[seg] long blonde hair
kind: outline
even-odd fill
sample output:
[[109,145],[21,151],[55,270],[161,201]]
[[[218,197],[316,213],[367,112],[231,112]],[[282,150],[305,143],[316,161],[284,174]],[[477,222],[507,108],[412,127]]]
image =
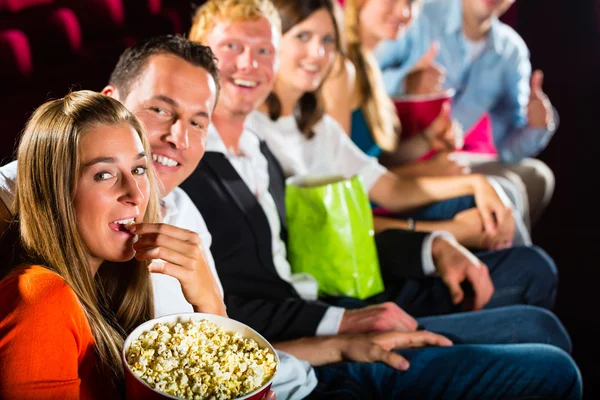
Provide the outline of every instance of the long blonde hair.
[[[118,390],[122,390],[123,374],[121,352],[124,339],[127,333],[142,322],[153,317],[152,287],[145,262],[129,261],[127,266],[104,263],[94,278],[86,256],[87,248],[79,233],[73,201],[80,170],[79,142],[92,126],[127,123],[137,131],[146,151],[150,154],[143,127],[137,118],[115,99],[90,91],[78,91],[69,94],[61,99],[50,101],[39,107],[30,118],[23,133],[18,150],[17,192],[15,201],[21,246],[25,263],[38,264],[58,273],[73,290],[90,324],[99,360],[99,370]],[[153,170],[149,168],[148,178],[150,182],[151,194],[143,222],[155,222],[159,220],[159,206]]]
[[357,87],[361,109],[363,113],[372,136],[376,144],[385,151],[394,151],[401,129],[400,122],[392,102],[385,90],[381,71],[373,55],[363,49],[360,39],[360,28],[359,17],[360,9],[366,0],[345,0],[344,9],[344,18],[346,34],[348,59],[354,64],[356,71]]

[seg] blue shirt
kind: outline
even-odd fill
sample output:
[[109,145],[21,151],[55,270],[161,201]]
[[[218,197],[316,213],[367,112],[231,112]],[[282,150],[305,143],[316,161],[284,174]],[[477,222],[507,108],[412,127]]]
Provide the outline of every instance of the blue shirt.
[[462,0],[425,0],[420,14],[403,37],[395,41],[385,41],[376,48],[375,55],[382,70],[386,89],[391,96],[402,94],[404,77],[429,48],[432,41],[437,40],[440,44],[440,50],[435,61],[446,69],[446,86],[457,90],[453,102],[453,117],[467,130],[487,111],[491,116],[494,140],[501,159],[506,162],[517,162],[526,157],[534,156],[544,149],[556,129],[535,128],[527,126],[527,109],[530,93],[531,66],[527,46],[519,35],[509,26],[494,18],[483,52],[473,61],[468,60],[465,37],[462,31]]
[[351,131],[350,133],[351,139],[354,143],[361,151],[369,156],[377,158],[381,155],[382,151],[380,147],[375,142],[373,138],[364,115],[360,107],[352,112],[351,117]]

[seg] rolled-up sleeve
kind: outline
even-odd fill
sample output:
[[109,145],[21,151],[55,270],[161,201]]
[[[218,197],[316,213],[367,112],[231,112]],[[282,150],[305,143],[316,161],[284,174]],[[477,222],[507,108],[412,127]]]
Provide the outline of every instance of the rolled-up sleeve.
[[347,135],[339,124],[331,118],[326,116],[327,119],[329,151],[332,156],[331,164],[333,173],[342,175],[347,178],[359,175],[368,191],[382,175],[386,173],[387,169],[379,164],[376,158],[368,156],[357,147]]

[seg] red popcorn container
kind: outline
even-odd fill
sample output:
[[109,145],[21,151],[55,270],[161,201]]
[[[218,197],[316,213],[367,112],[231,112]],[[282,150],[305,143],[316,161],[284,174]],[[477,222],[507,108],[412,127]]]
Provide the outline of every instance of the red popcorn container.
[[402,126],[401,136],[401,140],[405,140],[415,134],[421,132],[433,122],[441,112],[442,106],[445,102],[451,102],[455,93],[454,89],[448,89],[438,93],[425,95],[409,95],[396,97],[392,99]]
[[268,381],[264,383],[261,387],[240,397],[231,398],[234,400],[260,400],[270,389],[279,364],[279,359],[275,350],[269,342],[261,335],[250,327],[235,320],[216,315],[200,313],[183,313],[181,314],[175,314],[153,319],[142,324],[135,329],[125,340],[122,355],[125,372],[126,396],[127,400],[138,399],[160,400],[169,399],[180,399],[180,398],[160,391],[152,387],[142,379],[135,374],[127,361],[127,353],[132,343],[142,334],[152,329],[156,324],[163,323],[181,322],[206,320],[213,322],[218,326],[223,328],[228,333],[239,333],[244,339],[253,339],[261,349],[267,349],[269,353],[273,354],[275,359],[276,365],[275,371]]

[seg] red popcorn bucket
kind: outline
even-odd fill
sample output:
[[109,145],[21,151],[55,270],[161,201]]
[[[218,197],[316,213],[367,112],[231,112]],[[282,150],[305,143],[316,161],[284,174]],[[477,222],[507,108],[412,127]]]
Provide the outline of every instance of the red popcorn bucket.
[[152,387],[133,372],[132,368],[127,361],[127,354],[130,347],[134,341],[138,339],[140,335],[150,330],[156,325],[160,323],[169,323],[206,320],[213,322],[218,326],[223,328],[226,333],[239,333],[244,339],[253,339],[261,349],[267,349],[269,353],[273,354],[276,363],[276,367],[272,376],[262,386],[255,390],[240,397],[231,398],[234,400],[260,400],[270,389],[279,364],[279,359],[275,350],[272,346],[264,337],[254,330],[246,325],[232,319],[216,315],[200,313],[183,313],[177,314],[169,315],[147,321],[136,328],[125,340],[122,355],[125,371],[126,397],[128,400],[139,399],[160,400],[167,399],[180,399],[180,398],[160,391]]
[[394,105],[402,127],[401,140],[407,139],[413,135],[421,132],[433,122],[441,112],[442,106],[445,102],[451,102],[455,93],[454,89],[448,89],[438,93],[426,95],[413,95],[401,96],[393,98]]

